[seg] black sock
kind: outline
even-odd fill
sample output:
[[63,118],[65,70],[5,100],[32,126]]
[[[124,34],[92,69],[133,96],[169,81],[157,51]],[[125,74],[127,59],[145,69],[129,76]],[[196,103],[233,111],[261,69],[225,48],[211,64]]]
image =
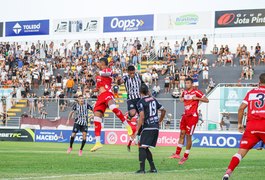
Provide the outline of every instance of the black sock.
[[145,161],[147,156],[146,151],[144,148],[139,148],[139,156],[140,166],[140,170],[144,171],[145,169]]
[[86,143],[86,139],[83,139],[82,142],[80,150],[83,150],[83,146],[84,147]]
[[146,150],[147,159],[149,163],[150,167],[151,171],[152,170],[156,169],[154,164],[152,154],[150,150],[149,149],[148,147]]
[[71,149],[74,142],[75,137],[71,136],[70,141],[70,147]]

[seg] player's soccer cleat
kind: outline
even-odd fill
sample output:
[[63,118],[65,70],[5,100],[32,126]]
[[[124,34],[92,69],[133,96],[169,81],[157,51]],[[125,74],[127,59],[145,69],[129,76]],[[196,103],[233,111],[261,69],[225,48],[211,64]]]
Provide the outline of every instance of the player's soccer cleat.
[[79,150],[79,156],[82,156],[82,150]]
[[129,136],[133,135],[133,133],[132,129],[130,125],[127,125],[126,128]]
[[168,158],[173,159],[180,159],[180,155],[174,153]]
[[145,171],[143,170],[139,170],[134,173],[138,174],[145,174]]
[[70,154],[72,150],[72,148],[70,146],[67,151],[67,154]]
[[158,172],[157,169],[153,169],[149,170],[149,173],[157,173]]
[[96,144],[94,146],[90,151],[90,152],[94,152],[103,147],[103,146],[100,142],[96,142]]
[[181,165],[182,165],[189,159],[184,157],[182,158],[181,159],[178,164]]
[[222,179],[223,180],[229,180],[229,177],[231,177],[227,174],[225,174]]
[[131,152],[131,146],[127,146],[128,153],[129,152]]

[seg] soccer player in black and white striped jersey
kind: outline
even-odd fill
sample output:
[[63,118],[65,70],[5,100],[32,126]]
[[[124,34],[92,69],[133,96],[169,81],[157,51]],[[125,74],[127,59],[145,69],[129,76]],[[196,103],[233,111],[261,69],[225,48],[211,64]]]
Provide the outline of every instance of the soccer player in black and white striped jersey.
[[135,72],[135,68],[133,65],[129,65],[127,71],[128,71],[128,75],[122,76],[124,77],[120,80],[119,80],[118,84],[120,84],[124,83],[128,95],[127,104],[128,112],[128,116],[131,118],[135,116],[138,112],[137,107],[137,103],[140,99],[141,98],[140,91],[140,87],[142,83],[144,83],[144,81],[142,79],[141,75]]
[[70,113],[66,124],[69,124],[69,118],[70,120],[75,113],[75,120],[73,128],[72,133],[70,140],[70,146],[67,151],[68,155],[72,150],[72,148],[76,134],[78,131],[82,132],[83,139],[82,142],[81,147],[79,151],[79,156],[82,156],[82,151],[86,142],[87,133],[88,127],[88,110],[94,111],[93,110],[93,109],[84,99],[82,95],[78,97],[78,101],[77,103],[73,105],[72,110]]

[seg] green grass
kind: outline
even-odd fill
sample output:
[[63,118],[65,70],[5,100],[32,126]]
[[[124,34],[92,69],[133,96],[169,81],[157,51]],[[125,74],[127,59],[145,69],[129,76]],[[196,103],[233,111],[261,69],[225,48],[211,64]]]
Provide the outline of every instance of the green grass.
[[[153,174],[137,175],[133,173],[139,168],[138,161],[138,155],[136,146],[132,148],[132,152],[128,153],[125,146],[109,145],[105,145],[102,149],[94,153],[87,152],[93,145],[86,145],[82,158],[77,155],[80,144],[74,144],[74,149],[70,155],[65,154],[68,144],[44,143],[4,142],[0,142],[0,179],[77,179],[130,179],[134,178],[157,179],[171,180],[176,179],[192,180],[199,179],[205,179],[210,180],[221,179],[232,155],[238,150],[234,149],[216,149],[192,148],[190,158],[183,166],[176,165],[178,161],[166,158],[176,149],[173,147],[159,147],[152,151],[159,174]],[[264,179],[265,174],[264,169],[265,165],[264,152],[260,151],[252,150],[248,155],[241,163],[234,173],[231,179],[254,179]],[[150,167],[146,161],[147,167],[147,171]]]

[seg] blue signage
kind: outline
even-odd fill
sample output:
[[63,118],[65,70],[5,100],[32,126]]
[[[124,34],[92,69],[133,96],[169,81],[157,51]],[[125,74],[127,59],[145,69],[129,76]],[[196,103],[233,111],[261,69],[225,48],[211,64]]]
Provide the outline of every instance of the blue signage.
[[[237,133],[231,134],[233,133],[226,134],[208,133],[194,133],[194,134],[192,137],[192,141],[193,147],[198,147],[217,148],[239,148],[240,142],[242,135],[242,134]],[[255,149],[257,146],[256,144]]]
[[137,15],[133,16],[120,16],[104,17],[104,27],[103,32],[122,32],[141,31],[152,31],[154,26],[154,15]]
[[[63,143],[67,143],[70,141],[70,137],[72,133],[72,131],[70,130],[36,130],[35,133],[35,142],[52,142]],[[88,144],[94,144],[95,142],[94,135],[94,131],[88,131],[86,140]],[[82,133],[77,133],[76,135],[75,142],[77,143],[81,143],[83,138],[82,137]],[[101,143],[104,144],[105,140],[105,132],[101,132]]]
[[6,36],[21,36],[40,35],[49,35],[49,20],[34,20],[30,21],[20,21],[6,22],[5,25],[5,32]]

